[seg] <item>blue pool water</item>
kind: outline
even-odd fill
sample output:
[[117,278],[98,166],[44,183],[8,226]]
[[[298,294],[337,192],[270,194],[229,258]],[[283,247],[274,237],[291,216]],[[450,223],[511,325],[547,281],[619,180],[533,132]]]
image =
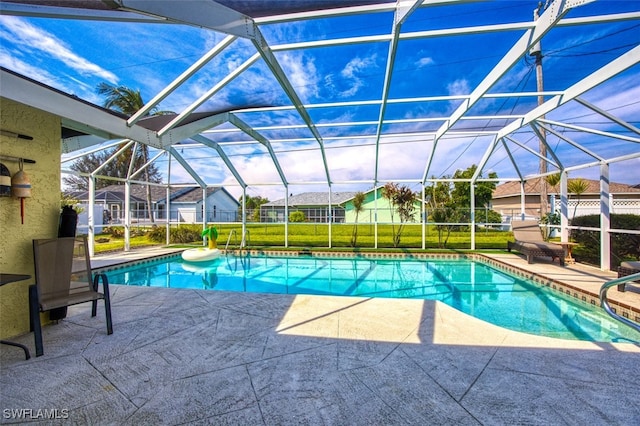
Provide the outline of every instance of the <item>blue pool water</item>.
[[129,266],[107,272],[109,283],[127,285],[267,293],[329,295],[388,298],[406,298],[439,300],[465,313],[505,328],[543,336],[603,342],[626,341],[640,342],[640,333],[610,318],[603,310],[502,271],[480,262],[465,259],[455,260],[405,259],[399,260],[360,258],[275,257],[257,256],[240,257],[228,256],[203,264],[186,263],[178,257]]

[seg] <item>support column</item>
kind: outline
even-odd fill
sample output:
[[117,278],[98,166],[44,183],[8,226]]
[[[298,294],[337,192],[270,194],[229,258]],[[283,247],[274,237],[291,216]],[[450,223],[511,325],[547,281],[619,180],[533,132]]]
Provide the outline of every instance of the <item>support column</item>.
[[377,249],[378,247],[378,190],[375,184],[374,185],[374,248]]
[[170,243],[170,216],[171,212],[170,199],[171,170],[171,166],[172,156],[169,154],[167,154],[168,159],[167,164],[167,177],[166,196],[165,203],[166,223],[165,227],[166,231],[165,233],[166,243],[168,246]]
[[125,209],[124,220],[124,251],[126,252],[130,251],[130,236],[131,214],[131,202],[130,204],[131,196],[131,183],[127,180],[125,183],[125,204],[124,211]]
[[561,172],[560,189],[560,195],[561,207],[560,211],[561,217],[561,242],[568,242],[569,238],[568,219],[568,173],[564,171]]
[[171,213],[170,206],[170,185],[167,185],[166,190],[166,199],[165,206],[167,218],[166,221],[166,244],[169,245],[170,243],[170,211]]
[[526,197],[525,190],[525,182],[521,180],[520,185],[520,205],[521,203],[520,210],[521,220],[525,220],[526,210],[525,211],[526,205],[526,200],[525,202]]
[[90,257],[93,257],[95,248],[95,219],[94,215],[95,203],[95,176],[91,175],[89,176],[88,189],[89,204],[87,213],[88,219],[88,243],[89,253]]
[[475,183],[470,181],[470,206],[471,212],[470,210],[471,234],[471,245],[470,249],[475,251]]
[[423,183],[422,190],[421,210],[422,226],[422,250],[426,249],[426,224],[427,220],[426,201],[426,192],[424,184]]
[[284,219],[285,223],[285,247],[288,247],[288,214],[289,196],[289,192],[288,187],[285,187],[285,211],[284,209],[285,215]]
[[[207,227],[207,222],[206,218],[207,212],[207,208],[206,204],[207,200],[207,187],[205,186],[202,190],[202,224],[203,232]],[[203,237],[203,247],[207,245],[206,237]]]
[[600,242],[600,250],[601,270],[606,271],[611,270],[611,257],[610,230],[610,201],[609,178],[609,164],[603,163],[600,167]]
[[[242,198],[243,202],[241,208],[241,234],[242,232],[240,248],[246,247],[247,243],[246,236],[246,196],[247,198],[246,186],[243,186],[243,193]],[[256,207],[260,210],[260,205]],[[261,216],[259,213],[258,217],[260,218]]]
[[328,214],[328,247],[331,248],[332,246],[332,223],[333,219],[332,210],[332,189],[330,185],[329,188],[329,196],[328,205],[329,209]]

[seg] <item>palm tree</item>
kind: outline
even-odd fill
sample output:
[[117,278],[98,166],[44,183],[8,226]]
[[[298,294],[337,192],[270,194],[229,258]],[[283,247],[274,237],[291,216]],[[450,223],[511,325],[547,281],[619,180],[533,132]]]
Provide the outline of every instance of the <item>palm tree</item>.
[[577,179],[573,179],[568,182],[567,186],[568,192],[577,195],[577,200],[574,209],[572,220],[575,219],[577,208],[580,202],[580,198],[582,194],[586,192],[589,186],[587,181],[583,179],[579,178]]
[[557,186],[560,182],[561,181],[561,177],[560,173],[554,173],[556,174],[549,175],[545,177],[546,182],[553,188],[556,194],[558,193]]
[[[134,114],[139,110],[144,107],[145,103],[142,98],[140,90],[136,90],[123,86],[114,86],[104,82],[98,85],[97,90],[97,94],[105,96],[103,107],[117,111],[130,116]],[[144,168],[144,178],[147,183],[146,188],[147,208],[147,212],[152,223],[154,222],[151,193],[149,182],[150,181],[148,167]],[[141,148],[142,164],[146,164],[149,159],[149,147],[145,144],[141,144]],[[169,111],[160,111],[156,108],[152,108],[147,115],[162,115],[170,113]],[[133,157],[133,153],[130,152],[129,157],[130,161],[134,161]]]
[[[391,220],[392,224],[393,241],[394,247],[398,247],[400,243],[401,235],[404,226],[406,222],[413,220],[413,216],[415,209],[414,203],[416,199],[415,195],[408,186],[400,186],[389,181],[382,189],[382,195],[389,200]],[[394,209],[399,213],[400,219],[400,224],[397,231],[395,230],[394,217]]]
[[354,248],[356,246],[357,238],[358,216],[364,209],[365,194],[361,192],[357,192],[353,199],[353,203],[355,214],[356,214],[355,219],[355,223],[351,239],[351,244]]

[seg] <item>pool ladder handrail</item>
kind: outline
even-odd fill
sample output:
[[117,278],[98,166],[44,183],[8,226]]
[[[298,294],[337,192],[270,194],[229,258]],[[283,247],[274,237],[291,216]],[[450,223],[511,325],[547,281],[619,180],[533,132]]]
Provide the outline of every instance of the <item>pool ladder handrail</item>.
[[633,328],[638,331],[640,331],[640,324],[637,323],[614,312],[607,299],[607,292],[611,287],[628,282],[640,280],[640,272],[634,274],[610,280],[603,284],[600,290],[599,295],[601,306],[611,317]]
[[234,229],[232,229],[229,233],[226,244],[225,245],[225,253],[227,253],[230,242],[232,235],[234,235],[236,236],[236,240],[237,242],[237,237],[236,230]]
[[[226,244],[225,245],[225,253],[227,253],[230,242],[232,235],[236,237],[235,240],[236,244],[237,242],[237,233],[235,229],[232,229],[229,233]],[[240,246],[241,249],[248,246],[248,241],[250,241],[249,235],[249,230],[246,230],[241,241]]]

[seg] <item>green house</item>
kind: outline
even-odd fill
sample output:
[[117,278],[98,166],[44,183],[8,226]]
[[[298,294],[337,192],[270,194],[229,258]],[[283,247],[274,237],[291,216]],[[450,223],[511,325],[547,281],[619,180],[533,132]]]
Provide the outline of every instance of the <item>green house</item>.
[[[357,223],[372,223],[376,222],[376,213],[378,223],[392,223],[392,212],[393,214],[393,222],[399,223],[400,219],[399,215],[391,205],[389,199],[382,197],[382,186],[364,193],[365,199],[363,205],[363,210],[357,216]],[[353,202],[354,197],[344,201],[343,205],[345,212],[345,223],[356,223],[356,214]],[[415,211],[413,217],[414,222],[419,223],[421,215],[421,204],[419,200],[415,200]]]
[[[331,219],[335,223],[356,223],[356,214],[353,202],[356,192],[332,192],[331,197],[331,209],[329,209],[329,192],[308,192],[292,195],[288,199],[288,212],[300,211],[304,213],[307,222],[326,223]],[[391,213],[393,210],[393,222],[400,223],[399,213],[392,209],[388,200],[382,196],[382,187],[378,187],[375,191],[372,189],[365,193],[365,200],[362,211],[358,214],[357,223],[374,223],[376,215],[376,192],[377,194],[377,211],[378,223],[392,223]],[[285,198],[260,205],[261,217],[261,222],[285,222]],[[420,202],[416,200],[415,205],[414,222],[420,222]]]

